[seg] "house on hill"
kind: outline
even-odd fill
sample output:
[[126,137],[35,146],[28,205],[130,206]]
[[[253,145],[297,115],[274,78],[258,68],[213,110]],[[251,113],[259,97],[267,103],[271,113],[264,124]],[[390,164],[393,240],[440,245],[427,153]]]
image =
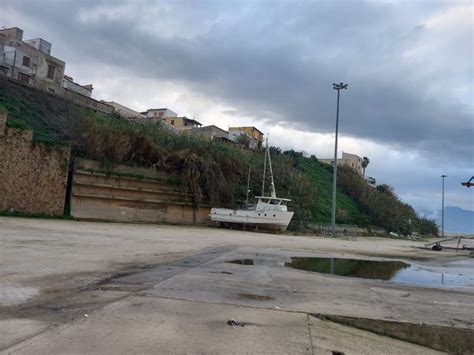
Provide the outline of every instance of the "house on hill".
[[41,38],[27,40],[23,40],[23,30],[16,27],[0,30],[0,74],[29,85],[40,88],[46,91],[58,94],[62,93],[63,78],[65,67],[65,62],[51,55],[51,50],[52,44]]
[[177,117],[178,115],[177,113],[167,108],[160,108],[156,109],[149,109],[146,111],[140,113],[148,118],[152,119],[156,118],[158,121],[158,119],[162,119],[170,117]]
[[183,132],[199,135],[207,139],[212,140],[217,139],[227,141],[229,141],[229,132],[226,131],[214,125],[211,125],[207,126],[190,129]]
[[263,142],[264,134],[259,130],[255,127],[251,126],[245,126],[241,127],[229,127],[229,138],[234,141],[236,141],[240,135],[246,135],[251,139],[250,147],[254,149],[262,146]]
[[193,119],[188,118],[184,116],[180,117],[166,117],[162,119],[162,121],[169,125],[174,127],[180,131],[181,131],[198,128],[202,127],[201,123]]
[[[341,159],[337,159],[337,165],[340,166],[347,166],[353,169],[354,170],[361,176],[363,175],[363,169],[362,165],[363,159],[357,155],[355,154],[348,153],[342,152],[342,157]],[[334,161],[334,159],[317,159],[321,162],[327,164],[332,165]]]
[[146,120],[146,116],[145,116],[137,111],[136,111],[118,103],[113,101],[102,101],[104,100],[100,101],[113,107],[114,109],[114,113],[115,113],[125,118],[137,120],[136,121],[142,122]]
[[91,84],[85,85],[81,85],[75,82],[74,82],[73,78],[67,75],[64,75],[63,78],[62,85],[63,89],[72,91],[76,93],[90,98],[92,97],[93,85]]

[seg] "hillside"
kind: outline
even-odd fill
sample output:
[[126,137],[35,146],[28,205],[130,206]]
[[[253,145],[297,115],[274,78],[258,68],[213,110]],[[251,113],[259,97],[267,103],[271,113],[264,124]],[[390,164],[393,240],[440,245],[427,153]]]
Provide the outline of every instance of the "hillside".
[[[106,115],[82,108],[51,94],[0,79],[0,106],[9,112],[8,126],[34,130],[33,141],[49,144],[71,144],[73,159],[75,156],[159,169],[179,174],[182,178],[181,183],[192,196],[196,205],[205,202],[215,206],[234,207],[245,200],[248,169],[251,168],[251,196],[260,195],[263,155],[262,151],[252,151],[236,145],[214,141],[208,141],[196,136],[171,134],[158,124],[137,123],[114,115]],[[299,225],[300,221],[316,223],[330,223],[332,175],[330,166],[319,163],[316,158],[306,158],[272,147],[272,161],[278,195],[293,199],[290,207],[295,211],[293,226]],[[338,205],[337,222],[365,226],[370,224],[381,225],[373,216],[374,212],[351,194],[346,187],[337,193]],[[391,224],[387,229],[396,230]]]

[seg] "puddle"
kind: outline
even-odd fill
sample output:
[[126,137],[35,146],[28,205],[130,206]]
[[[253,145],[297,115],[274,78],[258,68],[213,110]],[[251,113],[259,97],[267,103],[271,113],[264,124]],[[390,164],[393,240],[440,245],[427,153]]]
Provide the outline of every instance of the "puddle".
[[237,259],[235,260],[227,261],[227,263],[230,263],[242,265],[254,265],[254,261],[251,259]]
[[245,299],[263,301],[274,300],[274,298],[270,296],[258,295],[255,294],[239,293],[239,297]]
[[417,285],[438,286],[465,286],[474,285],[474,273],[467,271],[462,263],[460,268],[452,267],[436,267],[430,268],[398,261],[384,261],[330,258],[302,257],[292,257],[290,262],[285,263],[285,266],[301,270],[350,277],[384,280],[389,281]]

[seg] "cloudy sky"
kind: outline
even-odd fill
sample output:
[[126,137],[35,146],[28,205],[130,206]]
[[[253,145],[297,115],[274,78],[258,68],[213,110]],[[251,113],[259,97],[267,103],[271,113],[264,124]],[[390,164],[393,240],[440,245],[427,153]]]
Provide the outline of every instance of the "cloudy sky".
[[336,96],[331,84],[340,81],[350,84],[348,90],[342,92],[340,119],[340,150],[370,157],[367,174],[394,187],[401,198],[419,210],[433,211],[440,208],[441,174],[446,174],[446,205],[474,210],[474,193],[459,184],[474,174],[474,8],[473,1],[247,1],[243,0],[191,1],[118,1],[0,0],[0,26],[23,28],[25,38],[41,37],[53,43],[52,54],[66,62],[66,73],[82,84],[94,83],[94,98],[115,101],[137,110],[166,106],[182,115],[193,116],[204,124],[214,124],[225,129],[230,125],[254,125],[269,134],[272,144],[304,151],[324,159],[333,155]]

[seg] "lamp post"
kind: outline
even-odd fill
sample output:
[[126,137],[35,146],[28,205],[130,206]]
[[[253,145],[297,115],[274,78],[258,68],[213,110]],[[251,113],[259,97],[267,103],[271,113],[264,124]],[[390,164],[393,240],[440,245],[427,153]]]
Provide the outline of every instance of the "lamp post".
[[336,195],[337,173],[337,158],[338,136],[338,132],[339,112],[340,90],[347,89],[348,85],[341,82],[340,84],[333,83],[333,89],[337,91],[337,105],[336,120],[335,143],[334,155],[333,168],[333,180],[332,203],[332,210],[331,219],[332,231],[333,235],[335,234],[336,216]]
[[441,174],[442,182],[442,235],[441,235],[443,239],[444,235],[444,209],[445,211],[444,204],[444,198],[445,182],[445,178],[448,176],[443,174],[442,176]]

